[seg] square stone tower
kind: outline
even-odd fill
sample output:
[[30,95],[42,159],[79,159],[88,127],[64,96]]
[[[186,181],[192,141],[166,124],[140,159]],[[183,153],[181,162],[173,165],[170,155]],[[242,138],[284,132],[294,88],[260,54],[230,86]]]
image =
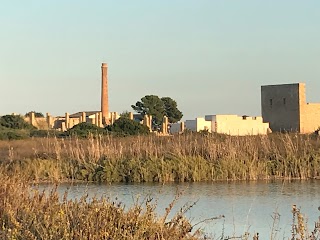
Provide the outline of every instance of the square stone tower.
[[300,132],[300,106],[302,99],[300,99],[300,95],[304,88],[304,83],[295,83],[293,84],[269,85],[265,86],[261,86],[261,103],[262,115],[264,122],[269,122],[271,130],[279,132],[282,131]]
[[306,98],[306,92],[305,83],[297,83],[293,84],[271,85],[261,87],[261,96],[262,116],[264,121],[270,123],[270,127],[272,131],[286,131],[304,133],[312,133],[320,128],[320,103],[307,103]]

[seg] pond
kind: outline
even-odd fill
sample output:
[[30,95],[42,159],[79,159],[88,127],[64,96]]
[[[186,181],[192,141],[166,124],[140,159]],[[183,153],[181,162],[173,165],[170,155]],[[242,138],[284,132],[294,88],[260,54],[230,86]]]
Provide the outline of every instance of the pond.
[[[202,220],[223,215],[224,218],[219,219],[197,225],[203,229],[205,233],[211,236],[219,236],[223,233],[224,236],[240,236],[248,231],[252,237],[253,233],[259,232],[260,239],[270,239],[271,232],[278,234],[275,239],[287,238],[291,235],[292,217],[292,205],[296,205],[301,211],[308,222],[309,229],[312,230],[314,226],[314,222],[318,220],[320,213],[318,209],[320,205],[320,180],[312,180],[302,181],[297,180],[293,181],[268,181],[214,182],[158,184],[153,183],[135,184],[65,184],[59,185],[58,191],[61,196],[67,190],[69,199],[78,199],[85,194],[89,194],[89,198],[95,197],[107,197],[122,202],[126,207],[130,207],[139,198],[141,202],[147,196],[152,197],[157,204],[157,212],[159,215],[164,214],[165,209],[174,198],[179,191],[183,193],[176,203],[169,217],[170,217],[184,205],[188,203],[197,202],[185,215],[195,224]],[[53,185],[45,184],[43,184],[39,187],[49,189]]]

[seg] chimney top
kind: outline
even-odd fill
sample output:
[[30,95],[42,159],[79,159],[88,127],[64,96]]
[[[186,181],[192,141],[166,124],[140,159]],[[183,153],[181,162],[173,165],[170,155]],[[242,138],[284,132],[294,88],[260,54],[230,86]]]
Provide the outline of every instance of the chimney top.
[[102,67],[108,67],[108,64],[106,63],[102,63]]

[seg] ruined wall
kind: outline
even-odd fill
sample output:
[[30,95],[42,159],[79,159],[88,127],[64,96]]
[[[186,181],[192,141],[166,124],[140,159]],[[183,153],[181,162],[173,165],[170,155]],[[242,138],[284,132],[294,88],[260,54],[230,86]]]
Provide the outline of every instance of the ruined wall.
[[52,129],[54,124],[55,118],[51,116],[50,116],[47,112],[46,117],[35,117],[35,113],[33,112],[31,112],[23,119],[27,122],[34,126],[38,129],[41,130],[45,130]]
[[29,117],[25,117],[24,120],[29,123],[36,127],[37,129],[44,130],[48,130],[49,128],[49,126],[46,118],[44,117],[36,117],[31,121],[30,117],[28,116]]
[[261,86],[261,99],[262,117],[265,122],[269,122],[272,131],[300,131],[300,124],[299,109],[300,101],[299,90],[304,88],[304,83],[297,83],[295,84],[271,85],[265,86]]

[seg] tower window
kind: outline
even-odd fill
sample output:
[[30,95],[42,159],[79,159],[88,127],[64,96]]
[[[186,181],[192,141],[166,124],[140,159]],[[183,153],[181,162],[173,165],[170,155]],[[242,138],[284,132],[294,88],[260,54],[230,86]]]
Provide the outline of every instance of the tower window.
[[286,98],[283,98],[283,103],[285,106],[286,102]]
[[271,108],[272,106],[272,102],[273,104],[272,99],[270,99],[269,101],[270,103]]

